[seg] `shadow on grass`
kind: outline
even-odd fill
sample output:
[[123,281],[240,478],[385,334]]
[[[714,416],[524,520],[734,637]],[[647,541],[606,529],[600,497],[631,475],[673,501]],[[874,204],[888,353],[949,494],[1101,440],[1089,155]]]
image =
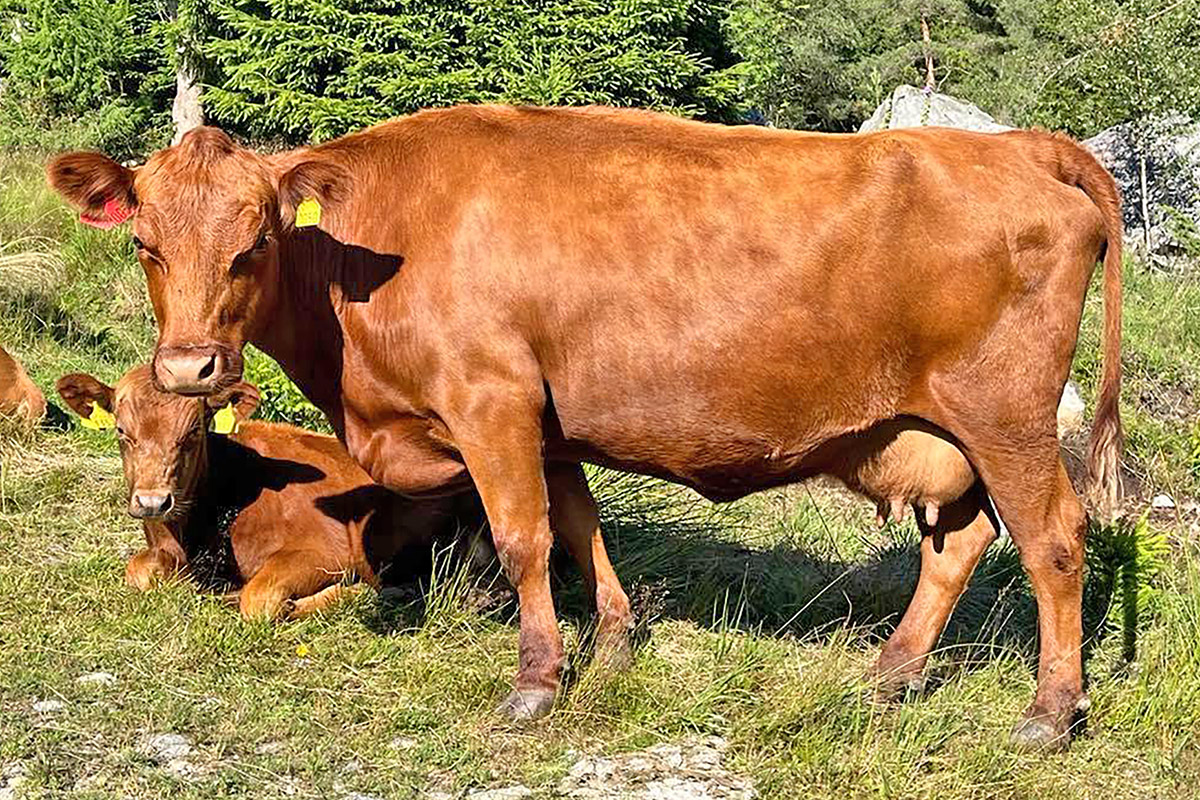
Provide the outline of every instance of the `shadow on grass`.
[[[645,641],[650,623],[660,619],[681,619],[712,630],[734,630],[820,642],[838,631],[853,627],[865,647],[883,640],[899,622],[916,588],[920,561],[918,533],[912,526],[893,526],[893,541],[869,549],[864,558],[842,558],[819,550],[836,550],[836,545],[817,547],[811,534],[800,544],[785,536],[769,547],[752,547],[756,527],[782,524],[765,511],[713,505],[662,482],[603,472],[593,479],[609,553],[634,605],[639,628],[634,637]],[[1014,546],[1005,536],[987,551],[954,612],[938,646],[957,667],[970,669],[990,663],[1002,652],[1021,655],[1034,670],[1037,662],[1037,609]],[[486,573],[484,589],[450,560],[386,595],[380,606],[365,613],[364,624],[383,634],[425,627],[433,614],[488,612],[515,625],[516,609],[512,592],[494,570]],[[1098,643],[1119,630],[1125,638],[1125,658],[1131,661],[1135,653],[1138,585],[1135,533],[1122,527],[1090,530],[1088,573],[1084,601],[1085,661]],[[586,633],[593,609],[573,564],[557,547],[552,561],[557,609],[561,617],[574,618]],[[828,540],[855,540],[862,533],[843,522],[802,520],[803,525],[827,525]],[[1114,601],[1123,607],[1114,614]]]

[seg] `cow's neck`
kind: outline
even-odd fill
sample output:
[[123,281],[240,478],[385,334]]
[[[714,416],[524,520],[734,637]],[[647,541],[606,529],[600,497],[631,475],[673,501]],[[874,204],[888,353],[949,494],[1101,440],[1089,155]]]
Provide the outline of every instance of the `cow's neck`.
[[233,524],[247,503],[247,498],[238,485],[239,478],[246,477],[245,465],[238,460],[244,448],[224,435],[209,432],[206,436],[205,451],[197,468],[197,476],[189,494],[189,510],[159,524],[177,541],[186,554],[192,576],[203,585],[213,588],[238,583],[238,569],[232,543]]
[[334,300],[344,290],[334,287],[346,281],[345,273],[353,267],[339,250],[325,242],[315,243],[313,231],[291,232],[281,242],[279,287],[275,309],[269,324],[250,342],[273,358],[307,398],[325,414],[338,434],[342,436],[344,423],[341,396],[341,373],[343,362],[343,331]]

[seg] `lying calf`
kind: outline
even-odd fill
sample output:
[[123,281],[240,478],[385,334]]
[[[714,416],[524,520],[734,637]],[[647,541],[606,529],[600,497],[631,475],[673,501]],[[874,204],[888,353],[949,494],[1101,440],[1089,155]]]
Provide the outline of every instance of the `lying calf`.
[[28,377],[21,365],[0,346],[0,416],[14,416],[31,425],[36,424],[46,413],[46,402],[42,393]]
[[[356,465],[336,439],[285,425],[246,421],[260,398],[255,387],[242,382],[212,398],[189,398],[156,390],[148,365],[127,372],[114,389],[85,374],[61,377],[56,386],[64,401],[80,416],[109,423],[116,428],[129,494],[129,514],[142,520],[148,546],[128,562],[126,582],[144,591],[158,578],[185,572],[208,586],[241,585],[239,604],[244,617],[298,617],[318,609],[337,596],[346,578],[359,578],[375,584],[413,562],[428,564],[428,548],[434,534],[454,534],[459,527],[477,531],[486,519],[474,493],[430,500],[412,501],[379,487]],[[236,432],[226,436],[208,431],[215,413],[228,404],[237,420]]]

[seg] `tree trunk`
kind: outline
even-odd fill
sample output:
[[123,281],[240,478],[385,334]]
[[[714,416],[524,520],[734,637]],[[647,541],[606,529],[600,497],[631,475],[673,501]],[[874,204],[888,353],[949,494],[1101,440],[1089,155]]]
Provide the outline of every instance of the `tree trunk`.
[[176,72],[176,92],[172,107],[172,119],[175,131],[171,144],[177,144],[187,132],[204,123],[203,111],[200,103],[201,87],[193,70],[185,63],[181,63]]
[[[187,132],[205,123],[200,101],[201,89],[196,61],[189,44],[197,32],[187,31],[177,46],[176,91],[172,106],[172,120],[175,131],[171,144],[177,144]],[[180,18],[179,0],[167,0],[165,11],[169,20],[176,21]]]
[[932,50],[931,34],[929,24],[926,15],[922,14],[921,19],[921,29],[926,71],[925,84],[924,88],[932,91],[935,87],[934,60]]

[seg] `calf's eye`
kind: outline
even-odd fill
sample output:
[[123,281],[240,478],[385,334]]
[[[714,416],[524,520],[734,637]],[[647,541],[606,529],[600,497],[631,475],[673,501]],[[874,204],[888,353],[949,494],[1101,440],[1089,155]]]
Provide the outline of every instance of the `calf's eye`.
[[144,249],[144,243],[135,234],[132,238],[134,248],[140,251]]

